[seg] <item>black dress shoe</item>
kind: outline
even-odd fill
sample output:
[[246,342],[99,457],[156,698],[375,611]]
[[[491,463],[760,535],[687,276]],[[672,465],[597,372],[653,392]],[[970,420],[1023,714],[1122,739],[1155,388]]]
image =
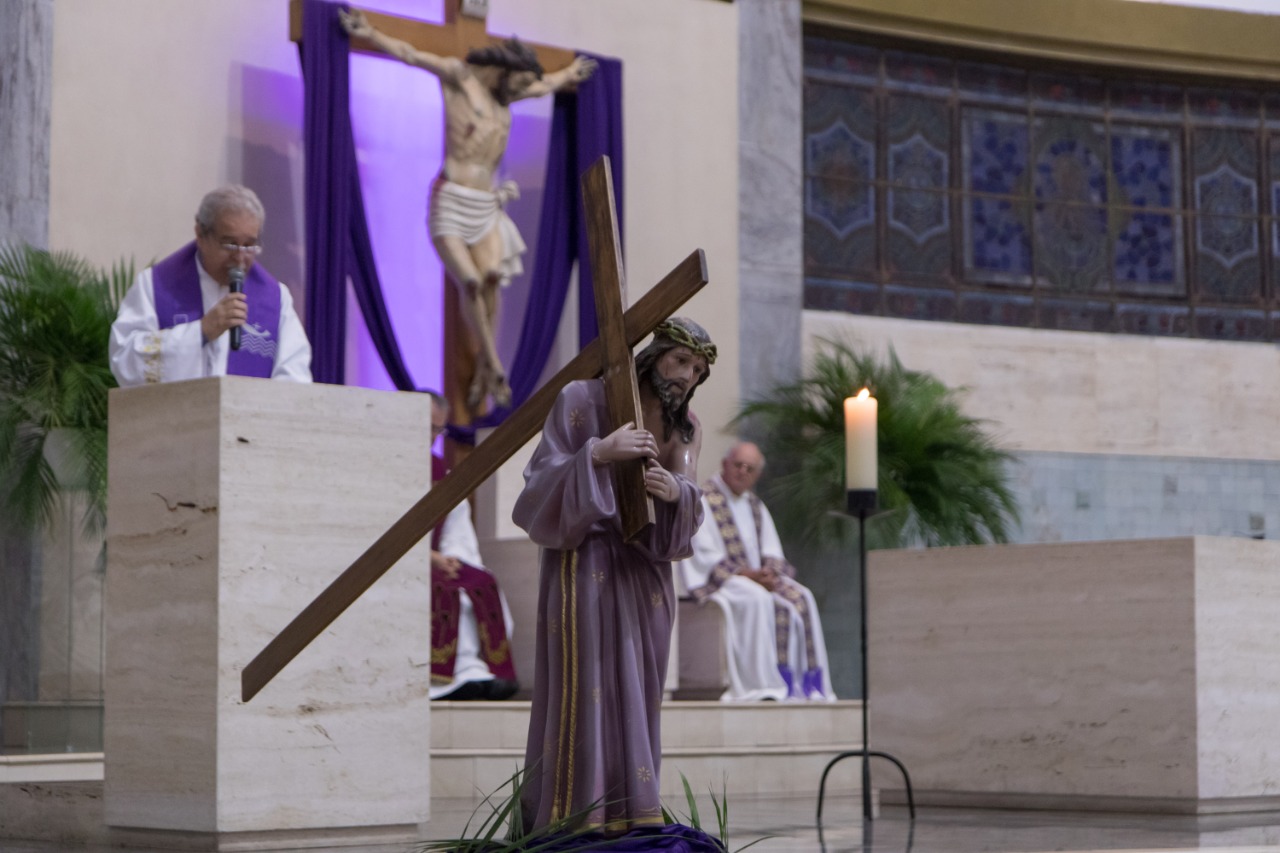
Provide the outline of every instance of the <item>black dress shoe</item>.
[[471,701],[489,698],[487,693],[490,682],[485,681],[464,682],[451,692],[440,697],[435,701]]
[[508,699],[515,695],[519,688],[518,682],[513,680],[499,679],[496,678],[490,681],[484,682],[485,688],[484,699],[499,701]]

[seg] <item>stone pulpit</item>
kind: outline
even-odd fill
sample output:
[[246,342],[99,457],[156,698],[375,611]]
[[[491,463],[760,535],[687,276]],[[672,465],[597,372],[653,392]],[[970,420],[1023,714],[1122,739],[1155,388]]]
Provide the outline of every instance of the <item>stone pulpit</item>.
[[427,396],[228,377],[116,390],[110,397],[110,478],[106,603],[105,818],[119,840],[190,849],[266,848],[394,842],[418,838],[429,808],[430,587],[427,539],[413,549],[248,704],[240,701],[242,667],[430,487],[430,415]]

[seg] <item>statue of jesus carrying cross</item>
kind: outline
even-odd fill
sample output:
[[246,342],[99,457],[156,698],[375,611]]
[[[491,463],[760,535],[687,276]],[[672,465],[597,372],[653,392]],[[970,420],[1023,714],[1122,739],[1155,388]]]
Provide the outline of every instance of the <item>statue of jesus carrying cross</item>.
[[[516,515],[543,548],[539,584],[548,606],[540,612],[535,698],[525,765],[530,774],[520,807],[526,830],[571,820],[601,823],[605,833],[637,832],[687,836],[685,846],[664,845],[666,850],[722,850],[686,826],[662,826],[658,799],[661,750],[658,723],[674,604],[669,560],[683,556],[701,519],[694,476],[701,431],[687,407],[694,390],[705,379],[717,353],[706,331],[690,321],[666,318],[708,282],[704,255],[698,249],[623,313],[624,277],[609,162],[603,157],[584,175],[584,204],[601,335],[517,409],[492,435],[394,524],[260,652],[242,671],[242,698],[247,701],[467,495],[541,429],[543,433]],[[630,349],[652,331],[655,340],[635,359]],[[606,709],[624,724],[602,723],[599,715]]]
[[545,74],[535,52],[515,38],[469,51],[465,60],[427,52],[377,30],[359,9],[339,14],[349,36],[366,39],[386,53],[409,65],[427,70],[441,80],[446,128],[445,160],[431,190],[428,225],[434,246],[458,289],[474,362],[467,385],[466,408],[474,415],[487,396],[500,406],[510,404],[511,394],[505,371],[498,356],[494,335],[498,308],[498,290],[523,270],[520,257],[526,246],[503,206],[519,196],[514,180],[496,184],[496,173],[506,150],[511,124],[509,105],[516,100],[543,96],[588,79],[596,68],[595,60],[579,56],[563,69]]

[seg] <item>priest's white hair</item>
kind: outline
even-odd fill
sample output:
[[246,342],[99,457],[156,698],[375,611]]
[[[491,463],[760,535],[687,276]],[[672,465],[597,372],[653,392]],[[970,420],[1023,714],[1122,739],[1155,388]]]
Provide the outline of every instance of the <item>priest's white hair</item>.
[[196,215],[196,223],[205,233],[211,229],[219,215],[226,213],[248,213],[254,216],[261,224],[265,224],[265,210],[260,200],[254,191],[242,185],[227,185],[211,191],[204,196]]

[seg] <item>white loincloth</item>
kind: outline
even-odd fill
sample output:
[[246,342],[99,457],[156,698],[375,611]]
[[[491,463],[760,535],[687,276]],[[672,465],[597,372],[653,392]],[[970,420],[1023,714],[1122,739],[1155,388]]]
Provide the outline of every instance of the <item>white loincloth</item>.
[[498,194],[490,190],[480,190],[460,185],[438,177],[433,184],[429,203],[428,230],[431,237],[458,236],[469,246],[477,243],[496,227],[499,232],[503,252],[498,267],[501,287],[508,286],[512,278],[523,271],[521,255],[527,248],[515,224],[505,212]]

